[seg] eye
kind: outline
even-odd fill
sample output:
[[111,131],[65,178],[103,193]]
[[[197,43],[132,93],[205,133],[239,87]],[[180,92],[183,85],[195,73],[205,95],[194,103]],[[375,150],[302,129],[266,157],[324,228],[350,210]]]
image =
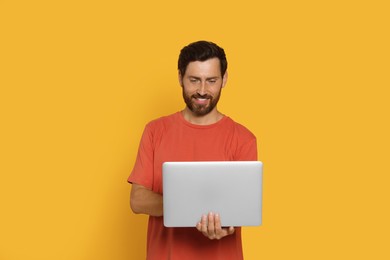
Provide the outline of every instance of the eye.
[[191,78],[190,81],[192,83],[196,83],[200,80],[192,78]]

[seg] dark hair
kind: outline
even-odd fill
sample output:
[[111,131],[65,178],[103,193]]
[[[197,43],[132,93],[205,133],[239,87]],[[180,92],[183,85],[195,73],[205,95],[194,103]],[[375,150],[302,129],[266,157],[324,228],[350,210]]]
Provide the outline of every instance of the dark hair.
[[213,42],[203,41],[198,41],[185,46],[181,51],[179,57],[178,64],[178,68],[182,76],[184,76],[187,67],[190,62],[197,61],[205,61],[212,58],[218,58],[220,62],[221,74],[223,77],[227,69],[227,61],[226,56],[224,50]]

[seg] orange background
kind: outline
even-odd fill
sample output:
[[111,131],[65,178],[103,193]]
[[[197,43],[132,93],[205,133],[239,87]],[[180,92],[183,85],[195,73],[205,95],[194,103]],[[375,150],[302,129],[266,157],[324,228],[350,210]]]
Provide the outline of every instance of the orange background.
[[389,259],[388,241],[390,232],[389,221],[389,122],[389,7],[386,1],[241,1],[237,4],[229,1],[75,1],[12,1],[0,0],[0,153],[0,206],[0,259],[8,260],[85,259],[141,259],[145,258],[146,216],[132,214],[129,208],[130,185],[125,182],[134,163],[139,141],[144,125],[151,119],[178,111],[184,107],[177,78],[176,64],[179,51],[186,44],[201,39],[212,40],[225,48],[229,62],[229,81],[223,92],[219,107],[221,111],[251,129],[258,137],[259,157],[264,163],[264,217],[262,226],[243,230],[245,259]]

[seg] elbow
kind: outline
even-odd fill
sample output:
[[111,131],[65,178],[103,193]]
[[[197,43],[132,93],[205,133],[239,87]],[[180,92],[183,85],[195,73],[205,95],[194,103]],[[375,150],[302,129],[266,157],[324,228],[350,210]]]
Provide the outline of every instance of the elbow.
[[142,211],[142,197],[139,189],[134,188],[131,192],[130,201],[130,207],[133,212],[133,213],[138,214],[144,213]]
[[133,213],[137,214],[141,214],[142,213],[140,209],[139,201],[136,200],[138,199],[133,198],[133,195],[130,200],[130,207],[133,212]]

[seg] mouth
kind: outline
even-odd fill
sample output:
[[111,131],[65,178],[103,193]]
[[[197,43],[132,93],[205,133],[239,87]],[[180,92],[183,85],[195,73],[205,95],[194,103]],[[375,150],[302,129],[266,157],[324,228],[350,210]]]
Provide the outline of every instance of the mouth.
[[193,100],[194,98],[196,104],[200,105],[204,105],[207,104],[210,99],[211,98],[199,97],[193,97]]

